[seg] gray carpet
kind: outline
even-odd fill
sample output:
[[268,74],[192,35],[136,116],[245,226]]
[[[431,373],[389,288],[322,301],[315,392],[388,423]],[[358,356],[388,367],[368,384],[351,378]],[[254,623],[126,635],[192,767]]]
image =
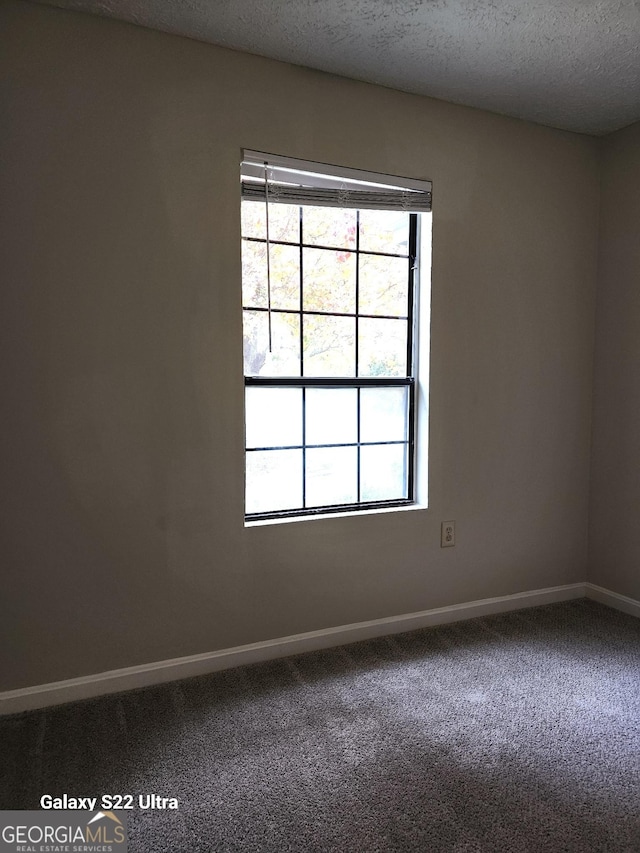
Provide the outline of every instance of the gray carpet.
[[1,767],[0,808],[37,808],[41,793],[95,796],[110,792],[155,793],[180,798],[180,811],[129,812],[130,850],[136,853],[226,853],[232,851],[374,853],[380,851],[539,853],[565,851],[580,853],[640,851],[640,621],[584,599],[375,640],[152,688],[0,719]]

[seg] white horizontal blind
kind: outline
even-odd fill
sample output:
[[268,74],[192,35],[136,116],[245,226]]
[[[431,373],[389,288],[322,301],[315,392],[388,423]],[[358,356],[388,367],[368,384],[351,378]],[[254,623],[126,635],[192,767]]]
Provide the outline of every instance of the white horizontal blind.
[[431,182],[399,178],[337,167],[325,166],[251,151],[245,151],[241,169],[242,199],[265,202],[268,194],[268,202],[301,205],[326,206],[359,209],[396,210],[411,212],[427,212],[431,210]]

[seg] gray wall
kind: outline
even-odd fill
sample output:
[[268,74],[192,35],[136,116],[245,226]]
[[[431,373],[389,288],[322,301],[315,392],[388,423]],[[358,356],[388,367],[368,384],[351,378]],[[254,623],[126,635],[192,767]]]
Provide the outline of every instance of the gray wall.
[[[20,2],[3,4],[2,132],[3,298],[0,325],[3,410],[0,628],[3,632],[0,689],[8,689],[365,620],[586,579],[593,333],[599,188],[598,141],[95,18]],[[245,528],[243,521],[243,435],[238,168],[241,147],[434,181],[433,311],[429,509]],[[457,519],[457,546],[439,549],[440,521]]]
[[589,563],[589,581],[640,600],[640,195],[640,124],[636,124],[607,138],[603,147],[601,220],[597,309],[596,363],[595,368]]

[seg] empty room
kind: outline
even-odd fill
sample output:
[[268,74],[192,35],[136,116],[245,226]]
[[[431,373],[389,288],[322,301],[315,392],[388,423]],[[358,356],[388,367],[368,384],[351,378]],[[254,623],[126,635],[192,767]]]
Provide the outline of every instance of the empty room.
[[8,0],[0,5],[2,280],[0,332],[3,413],[0,563],[0,850],[233,853],[639,853],[640,844],[640,4],[632,0],[437,0],[281,0],[134,0]]

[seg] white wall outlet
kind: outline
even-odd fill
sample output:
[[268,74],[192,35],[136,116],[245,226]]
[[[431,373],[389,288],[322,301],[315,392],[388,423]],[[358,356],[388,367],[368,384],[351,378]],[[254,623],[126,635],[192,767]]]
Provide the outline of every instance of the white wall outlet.
[[455,521],[446,521],[441,523],[441,547],[451,547],[455,545]]

